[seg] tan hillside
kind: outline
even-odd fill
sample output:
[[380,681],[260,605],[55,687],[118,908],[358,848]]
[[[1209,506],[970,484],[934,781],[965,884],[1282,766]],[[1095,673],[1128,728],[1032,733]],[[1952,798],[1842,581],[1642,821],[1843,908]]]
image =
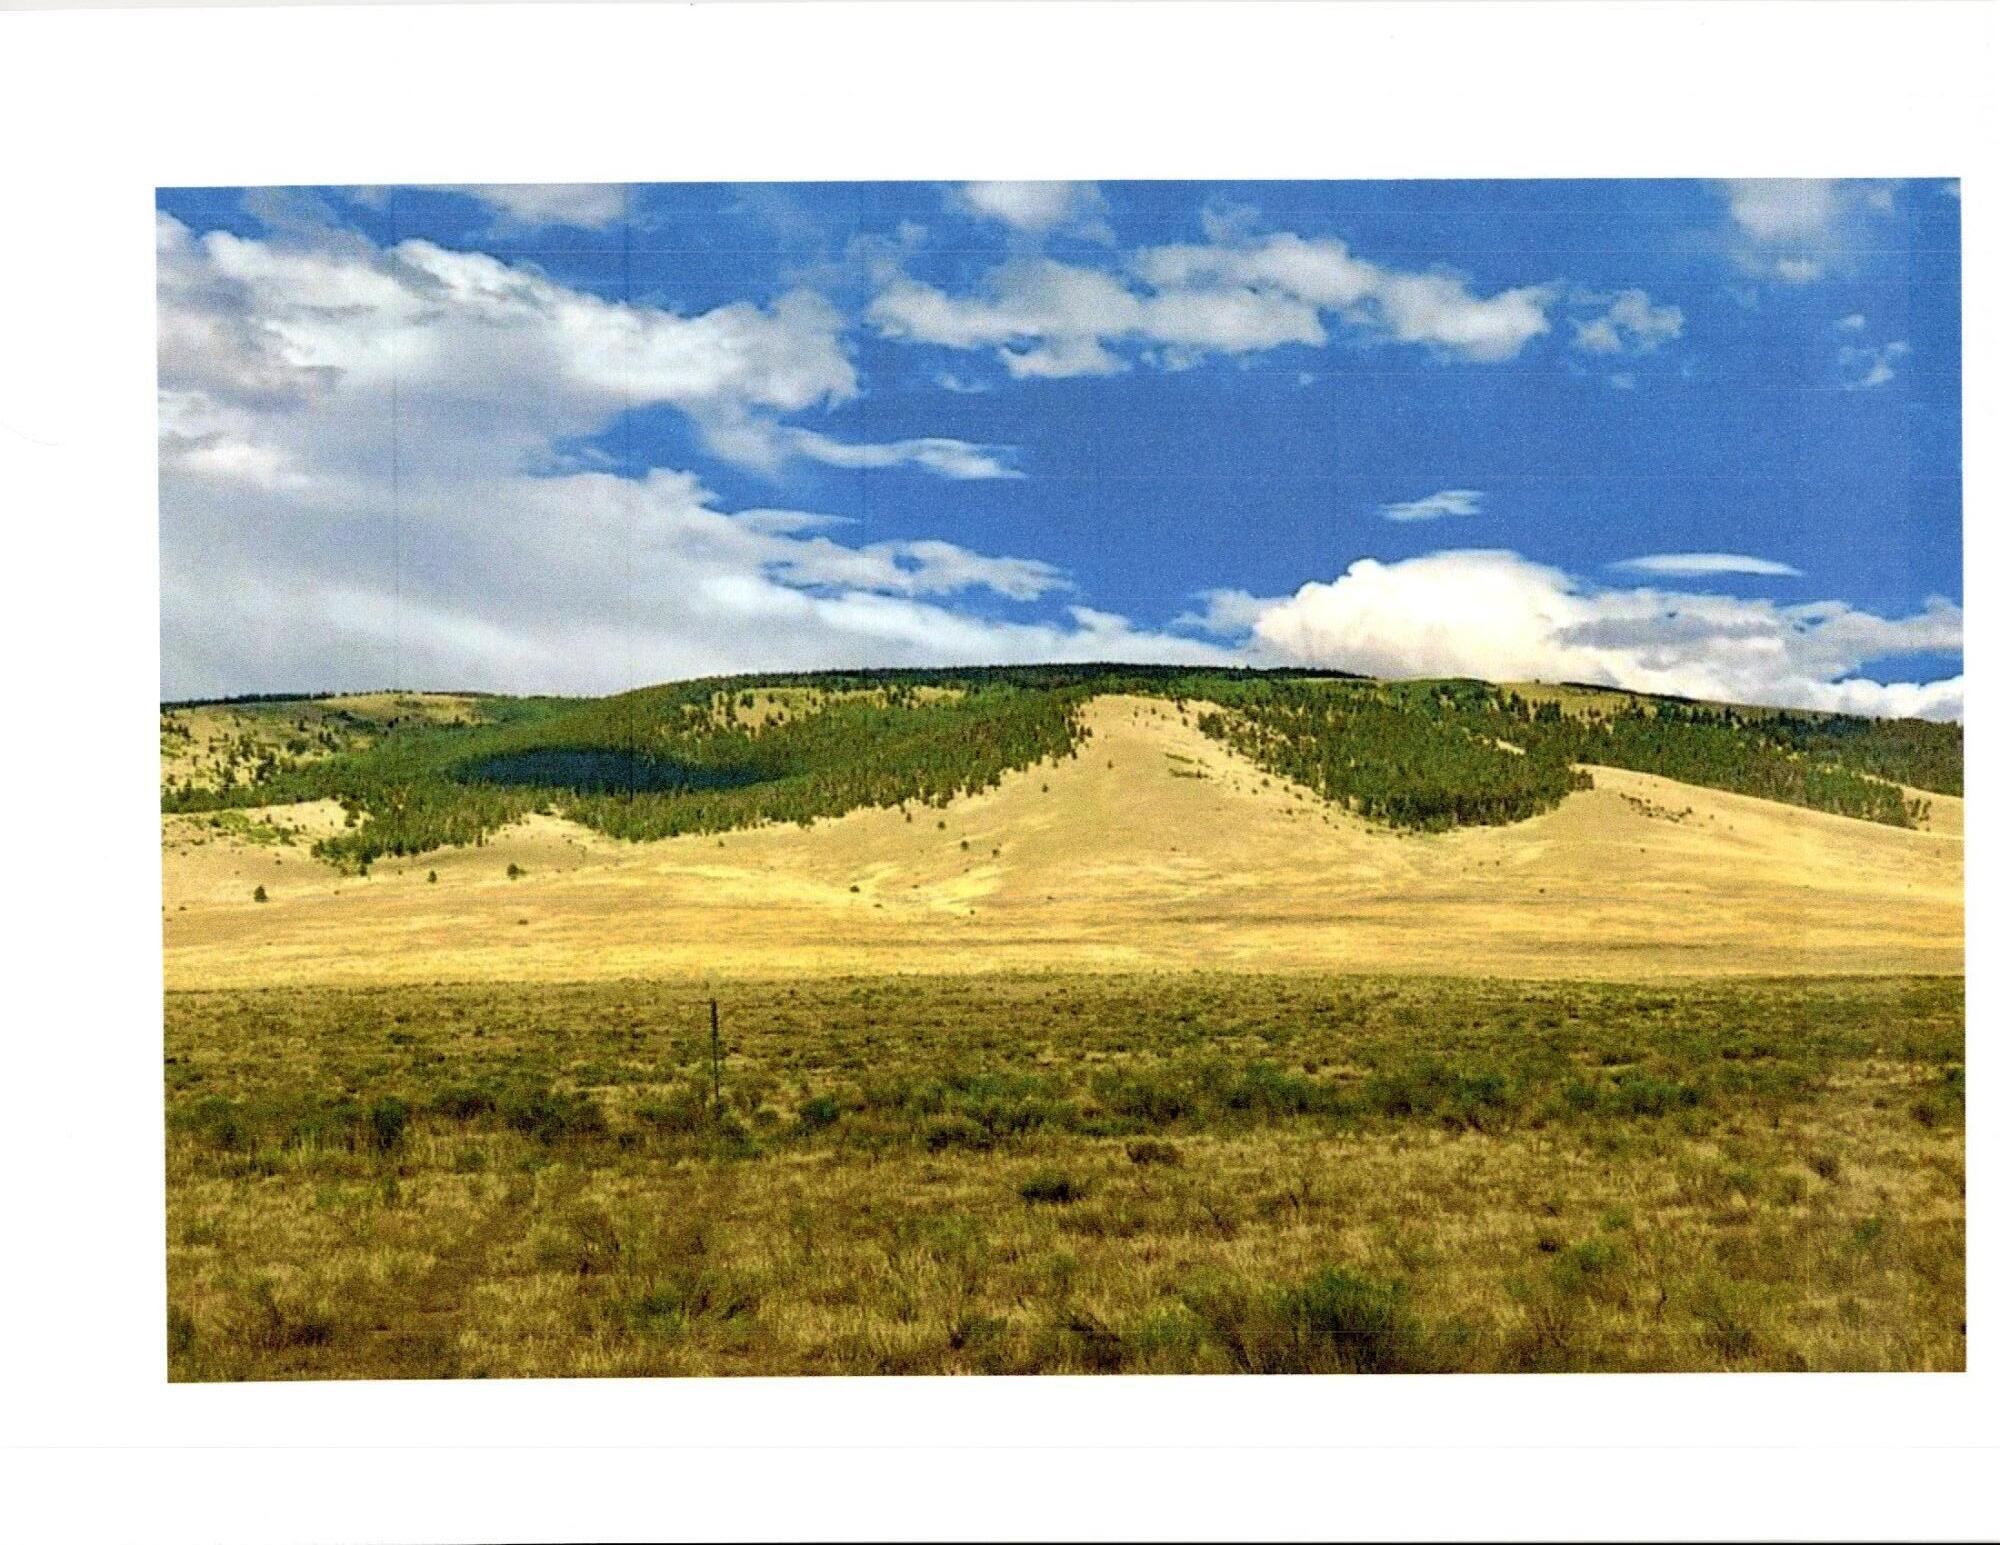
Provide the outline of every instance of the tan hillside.
[[367,879],[341,875],[309,857],[310,838],[343,818],[333,805],[288,807],[217,825],[210,816],[164,817],[166,981],[170,988],[288,983],[1064,968],[1290,968],[1626,978],[1676,974],[1954,972],[1963,970],[1963,802],[1934,794],[1930,829],[1912,832],[1610,769],[1554,812],[1516,825],[1413,836],[1370,828],[1225,751],[1164,700],[1103,697],[1086,710],[1093,734],[1079,760],[1008,775],[1001,787],[936,810],[867,810],[817,824],[627,845],[559,820],[536,817],[473,848],[380,862]]

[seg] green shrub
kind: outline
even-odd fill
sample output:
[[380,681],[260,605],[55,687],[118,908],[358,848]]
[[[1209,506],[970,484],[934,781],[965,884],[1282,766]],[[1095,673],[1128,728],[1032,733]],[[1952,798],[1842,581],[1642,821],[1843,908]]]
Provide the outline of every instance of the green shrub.
[[1361,1092],[1361,1105],[1379,1115],[1403,1119],[1414,1118],[1436,1121],[1449,1128],[1491,1129],[1515,1112],[1520,1098],[1512,1079],[1490,1071],[1464,1072],[1428,1057],[1408,1067],[1370,1076]]
[[1138,1166],[1157,1165],[1171,1167],[1178,1167],[1182,1161],[1181,1151],[1172,1143],[1156,1140],[1141,1140],[1127,1145],[1126,1151],[1129,1161]]
[[343,1097],[331,1100],[317,1099],[294,1111],[285,1122],[282,1139],[284,1146],[296,1149],[353,1150],[360,1144],[364,1113],[355,1101]]
[[634,1114],[638,1119],[663,1132],[684,1135],[700,1131],[710,1123],[713,1114],[707,1102],[693,1089],[678,1089],[666,1097],[642,1101],[634,1107]]
[[404,1099],[394,1096],[385,1096],[374,1101],[368,1108],[366,1115],[366,1129],[369,1146],[378,1153],[387,1153],[398,1147],[404,1138],[410,1115],[410,1106]]
[[982,1149],[992,1145],[992,1134],[981,1124],[962,1114],[952,1114],[934,1118],[927,1122],[922,1131],[923,1144],[933,1152],[955,1147]]
[[1087,1194],[1088,1188],[1084,1182],[1065,1172],[1054,1170],[1040,1170],[1030,1175],[1018,1188],[1019,1195],[1027,1202],[1037,1204],[1068,1204],[1080,1200]]
[[319,1302],[302,1302],[292,1295],[281,1296],[270,1278],[258,1278],[251,1286],[248,1322],[239,1334],[242,1341],[261,1350],[276,1351],[327,1346],[334,1338],[337,1327],[332,1311]]
[[509,1091],[498,1101],[499,1114],[510,1128],[549,1143],[571,1138],[601,1134],[607,1127],[602,1109],[590,1097],[577,1093],[556,1092],[545,1086],[530,1086]]
[[446,1088],[433,1098],[430,1106],[433,1111],[450,1119],[461,1121],[469,1121],[496,1109],[494,1097],[488,1090],[474,1086],[460,1085]]
[[1911,1109],[1912,1118],[1927,1129],[1963,1123],[1965,1116],[1964,1072],[1962,1068],[1949,1069],[1937,1083],[1923,1091],[1913,1103]]
[[668,1271],[637,1291],[613,1300],[608,1309],[613,1320],[628,1332],[642,1336],[672,1338],[686,1334],[700,1322],[728,1322],[752,1317],[760,1299],[755,1281],[744,1273],[711,1267]]
[[839,1102],[831,1095],[822,1094],[809,1099],[800,1106],[798,1113],[799,1124],[807,1131],[819,1131],[831,1126],[838,1120],[841,1113]]
[[1689,1109],[1701,1103],[1703,1096],[1701,1090],[1691,1085],[1642,1073],[1633,1073],[1618,1077],[1602,1105],[1608,1112],[1621,1115],[1660,1116],[1676,1110]]
[[1110,1069],[1096,1075],[1091,1086],[1100,1104],[1107,1110],[1147,1128],[1161,1128],[1192,1119],[1203,1110],[1202,1093],[1184,1076],[1168,1070],[1140,1069]]
[[1224,1092],[1224,1103],[1230,1110],[1248,1113],[1265,1120],[1307,1114],[1341,1114],[1345,1106],[1337,1088],[1284,1070],[1267,1061],[1250,1063]]
[[1189,1306],[1242,1372],[1285,1374],[1416,1372],[1424,1369],[1422,1328],[1405,1306],[1402,1286],[1339,1267],[1325,1268],[1298,1286],[1254,1287],[1231,1281],[1197,1285],[1188,1295]]
[[530,1236],[530,1247],[537,1265],[545,1269],[572,1272],[580,1276],[600,1275],[614,1269],[625,1248],[614,1222],[604,1208],[590,1203],[572,1207],[558,1219],[540,1226]]
[[237,1103],[222,1096],[211,1094],[176,1113],[176,1123],[220,1150],[233,1151],[249,1146],[249,1132]]
[[1280,1294],[1276,1308],[1289,1329],[1300,1370],[1373,1373],[1411,1371],[1415,1367],[1415,1328],[1403,1307],[1401,1287],[1339,1268],[1326,1268],[1300,1287]]

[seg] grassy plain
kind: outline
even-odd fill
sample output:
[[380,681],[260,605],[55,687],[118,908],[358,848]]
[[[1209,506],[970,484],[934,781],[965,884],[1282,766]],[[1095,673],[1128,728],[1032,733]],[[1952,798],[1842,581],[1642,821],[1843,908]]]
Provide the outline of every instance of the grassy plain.
[[1186,972],[738,979],[719,987],[725,1046],[718,1105],[701,981],[176,991],[167,997],[168,1353],[174,1379],[797,1373],[1955,1369],[1964,1367],[1963,989],[1957,977],[1686,981],[1665,985]]

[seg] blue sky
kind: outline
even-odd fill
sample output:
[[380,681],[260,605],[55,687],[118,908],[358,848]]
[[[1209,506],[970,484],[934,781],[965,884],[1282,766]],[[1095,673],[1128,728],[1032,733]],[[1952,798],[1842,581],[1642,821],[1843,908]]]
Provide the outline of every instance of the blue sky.
[[1040,658],[1230,659],[1419,674],[1562,677],[1806,706],[1957,715],[1961,578],[1958,196],[1942,181],[830,184],[161,192],[163,693],[177,695],[384,685],[597,691],[710,670]]

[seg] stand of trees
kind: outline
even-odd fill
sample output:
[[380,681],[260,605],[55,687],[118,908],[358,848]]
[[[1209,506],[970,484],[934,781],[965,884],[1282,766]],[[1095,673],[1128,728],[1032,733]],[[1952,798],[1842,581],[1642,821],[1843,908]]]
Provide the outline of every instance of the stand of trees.
[[1518,820],[1550,808],[1574,788],[1588,786],[1587,775],[1570,772],[1575,763],[1616,767],[1891,825],[1912,827],[1923,817],[1925,801],[1905,797],[1897,783],[1951,793],[1962,788],[1962,733],[1960,726],[1735,708],[1636,695],[1567,712],[1554,699],[1534,703],[1521,694],[1477,681],[1221,684],[1211,694],[1229,710],[1202,716],[1202,728],[1260,763],[1386,824],[1429,830]]
[[1424,694],[1393,688],[1223,683],[1217,695],[1224,707],[1200,715],[1199,728],[1274,773],[1281,774],[1373,821],[1419,830],[1512,823],[1554,807],[1571,791],[1589,786],[1589,775],[1573,770],[1560,748],[1541,741],[1522,746],[1519,724],[1494,711],[1490,699],[1473,707],[1451,683]]

